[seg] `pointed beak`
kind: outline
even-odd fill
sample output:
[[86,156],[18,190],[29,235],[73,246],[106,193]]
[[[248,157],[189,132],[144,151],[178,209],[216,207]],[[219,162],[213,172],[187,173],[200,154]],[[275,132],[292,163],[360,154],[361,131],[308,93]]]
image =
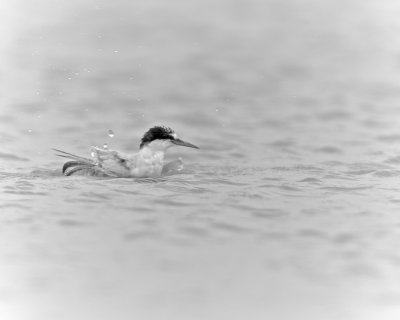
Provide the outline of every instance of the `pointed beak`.
[[176,145],[184,146],[198,149],[200,148],[188,142],[186,142],[180,139],[175,139],[170,141],[172,142],[172,143]]

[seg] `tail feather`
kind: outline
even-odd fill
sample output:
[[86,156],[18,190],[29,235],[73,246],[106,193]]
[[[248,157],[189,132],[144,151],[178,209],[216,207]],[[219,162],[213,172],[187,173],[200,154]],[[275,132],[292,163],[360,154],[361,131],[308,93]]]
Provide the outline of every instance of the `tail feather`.
[[90,163],[78,161],[68,161],[63,165],[62,170],[63,174],[67,176],[69,176],[76,172],[77,172],[81,170],[89,170],[86,172],[91,174],[93,173],[98,169],[94,163]]
[[52,149],[57,152],[57,156],[72,160],[65,163],[62,168],[62,173],[67,176],[73,175],[75,173],[81,171],[85,171],[85,173],[91,175],[95,175],[97,171],[101,171],[101,170],[92,159],[87,158],[75,155],[58,149]]
[[53,150],[57,152],[59,154],[56,154],[57,156],[67,158],[74,160],[81,161],[87,163],[94,163],[94,161],[92,159],[79,156],[73,154],[57,149],[53,148]]
[[98,176],[107,176],[103,170],[99,167],[94,164],[89,165],[79,162],[71,161],[64,164],[63,169],[63,174],[66,176],[70,176],[78,172],[82,171],[85,175]]
[[73,167],[69,170],[63,171],[63,174],[66,176],[70,176],[77,172],[81,171],[85,169],[85,167],[81,166],[77,166]]
[[65,172],[69,169],[77,166],[84,165],[85,163],[78,161],[69,161],[65,163],[62,168],[62,171],[65,175]]
[[121,160],[115,152],[103,152],[99,157],[100,149],[96,150],[99,148],[94,148],[95,152],[95,159],[92,159],[79,156],[57,149],[52,149],[57,152],[57,156],[64,158],[70,159],[72,161],[67,161],[62,168],[62,173],[67,176],[70,176],[78,172],[82,173],[86,175],[96,176],[111,177],[115,177],[119,175],[107,169],[102,166],[102,162],[106,159],[112,155],[112,159],[116,159]]

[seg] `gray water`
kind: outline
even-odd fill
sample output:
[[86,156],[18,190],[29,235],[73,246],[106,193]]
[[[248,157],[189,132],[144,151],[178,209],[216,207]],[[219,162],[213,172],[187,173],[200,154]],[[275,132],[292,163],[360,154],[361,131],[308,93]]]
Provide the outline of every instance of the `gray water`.
[[[400,5],[395,1],[275,0],[169,1],[15,0],[1,3],[0,86],[0,318],[8,320],[213,319],[323,319],[331,320],[400,319],[400,82]],[[126,152],[136,152],[142,133],[157,124],[173,127],[181,138],[198,145],[202,149],[174,148],[168,155],[168,161],[182,157],[186,167],[178,173],[153,180],[113,179],[61,176],[62,159],[55,156],[52,147],[87,156],[91,145],[104,145]]]

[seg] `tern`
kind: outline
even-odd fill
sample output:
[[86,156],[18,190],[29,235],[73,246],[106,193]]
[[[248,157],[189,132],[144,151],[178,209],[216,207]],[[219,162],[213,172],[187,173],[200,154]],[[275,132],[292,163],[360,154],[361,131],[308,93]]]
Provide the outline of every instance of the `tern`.
[[176,133],[171,128],[163,126],[154,126],[147,131],[141,139],[139,152],[132,154],[126,154],[105,148],[91,147],[91,153],[92,159],[75,155],[58,149],[54,149],[58,156],[72,160],[67,162],[63,166],[62,171],[64,175],[69,176],[77,173],[95,176],[146,178],[151,178],[160,177],[163,171],[165,153],[167,149],[176,145],[200,149],[196,146],[178,138]]

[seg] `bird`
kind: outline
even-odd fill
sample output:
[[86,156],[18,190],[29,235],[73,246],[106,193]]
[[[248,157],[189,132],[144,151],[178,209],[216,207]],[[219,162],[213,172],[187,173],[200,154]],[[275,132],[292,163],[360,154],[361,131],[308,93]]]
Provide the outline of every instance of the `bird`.
[[145,132],[140,142],[139,151],[134,154],[126,154],[106,148],[101,148],[95,146],[91,147],[91,154],[92,158],[81,157],[58,149],[52,149],[58,153],[56,155],[62,157],[71,159],[62,166],[62,173],[66,176],[70,176],[76,174],[82,174],[92,176],[112,177],[135,178],[156,178],[162,175],[166,150],[173,146],[182,146],[199,149],[199,147],[178,138],[174,130],[165,126],[154,126]]

